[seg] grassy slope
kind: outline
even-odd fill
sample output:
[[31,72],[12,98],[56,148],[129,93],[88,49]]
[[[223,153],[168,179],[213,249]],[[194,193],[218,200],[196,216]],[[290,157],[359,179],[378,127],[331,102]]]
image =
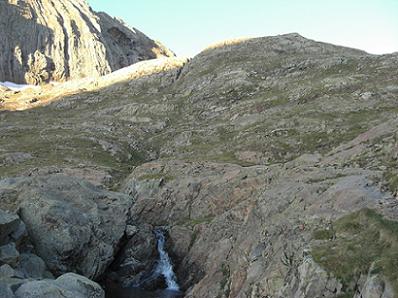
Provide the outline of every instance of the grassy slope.
[[335,222],[332,228],[328,230],[322,230],[314,232],[314,237],[324,241],[314,246],[312,252],[314,259],[335,276],[341,280],[346,292],[344,297],[353,297],[355,282],[362,274],[366,276],[371,268],[371,273],[379,273],[385,276],[393,286],[395,292],[398,292],[398,222],[385,219],[383,216],[370,209],[365,209],[344,217]]
[[[26,169],[51,165],[61,166],[75,166],[79,164],[105,168],[125,175],[131,167],[153,158],[180,158],[188,160],[211,160],[249,165],[253,163],[276,163],[288,161],[304,153],[325,153],[341,143],[352,139],[369,128],[395,116],[398,106],[395,99],[385,96],[383,88],[391,83],[391,69],[378,71],[379,63],[373,58],[347,57],[347,62],[326,67],[321,63],[326,57],[321,57],[303,70],[299,62],[310,57],[304,56],[272,59],[246,56],[227,60],[217,57],[201,71],[193,63],[193,70],[184,75],[174,84],[159,88],[156,80],[137,87],[122,83],[103,89],[70,96],[62,101],[71,102],[69,106],[57,108],[57,104],[21,112],[2,112],[0,145],[3,152],[31,152],[35,158],[19,164],[2,167],[1,176],[16,175]],[[224,90],[218,88],[218,82],[207,84],[203,90],[193,90],[188,95],[183,93],[189,84],[194,86],[205,80],[208,74],[221,77],[236,70],[245,73],[243,80],[239,80]],[[253,161],[240,160],[239,152],[254,151],[265,158]],[[119,152],[111,153],[98,144],[99,139],[118,146]],[[164,123],[162,130],[152,128],[151,123],[132,121],[133,117],[141,119],[146,118],[153,123]],[[180,145],[176,140],[184,132],[189,134],[189,142]],[[371,92],[375,94],[372,99],[365,101],[360,99],[358,93]],[[273,76],[273,83],[263,83],[262,77]],[[332,86],[325,79],[342,83]],[[157,93],[147,92],[152,88],[157,88]],[[228,86],[228,80],[221,82],[222,86]],[[162,105],[166,105],[168,109],[162,109]]]

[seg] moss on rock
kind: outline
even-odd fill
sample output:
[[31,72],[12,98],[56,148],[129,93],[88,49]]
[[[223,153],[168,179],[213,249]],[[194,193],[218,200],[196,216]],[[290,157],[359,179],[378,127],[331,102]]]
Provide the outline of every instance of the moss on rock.
[[330,238],[329,233],[325,233],[317,231],[313,235],[315,239],[326,239],[320,243],[316,244],[312,247],[312,253],[314,260],[320,264],[328,271],[342,281],[345,293],[352,293],[355,282],[362,274],[367,275],[370,269],[385,276],[393,286],[395,292],[398,293],[398,258],[398,222],[386,219],[375,211],[370,209],[363,209],[359,211],[343,217],[334,223],[333,228],[337,236]]

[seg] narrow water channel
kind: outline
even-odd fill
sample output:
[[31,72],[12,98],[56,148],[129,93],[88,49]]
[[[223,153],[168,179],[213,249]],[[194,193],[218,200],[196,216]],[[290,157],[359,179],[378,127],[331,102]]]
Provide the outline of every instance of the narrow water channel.
[[172,262],[167,251],[165,246],[166,240],[164,229],[156,228],[154,232],[157,242],[158,259],[155,266],[150,275],[145,278],[142,282],[142,284],[158,280],[161,276],[163,279],[167,288],[150,291],[144,289],[138,285],[122,288],[115,284],[107,284],[106,298],[178,298],[183,297],[183,293],[180,290],[175,273],[174,272]]

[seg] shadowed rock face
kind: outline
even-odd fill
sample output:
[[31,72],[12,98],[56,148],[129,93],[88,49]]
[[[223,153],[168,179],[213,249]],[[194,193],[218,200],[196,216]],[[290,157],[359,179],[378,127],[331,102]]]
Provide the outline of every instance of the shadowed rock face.
[[111,17],[104,13],[95,13],[88,5],[85,0],[62,0],[58,1],[42,0],[31,0],[25,1],[8,0],[0,2],[0,30],[2,34],[0,38],[0,81],[10,81],[20,83],[38,84],[42,82],[59,81],[90,76],[100,76],[143,60],[152,59],[164,56],[173,56],[174,54],[160,44],[152,40],[137,30],[126,26],[123,22]]

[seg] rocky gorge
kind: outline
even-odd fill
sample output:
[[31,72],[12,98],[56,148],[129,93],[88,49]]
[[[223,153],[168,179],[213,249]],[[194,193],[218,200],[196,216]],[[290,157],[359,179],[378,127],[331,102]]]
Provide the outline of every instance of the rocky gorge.
[[[0,105],[0,210],[0,292],[5,297],[164,297],[170,296],[219,298],[246,297],[326,297],[381,298],[396,297],[398,292],[398,119],[398,54],[372,55],[362,51],[314,41],[295,33],[278,36],[228,41],[211,46],[192,59],[166,58],[141,62],[127,69],[104,77],[76,81],[20,91],[2,90]],[[166,251],[181,293],[168,293],[170,286],[163,274],[153,275]]]

